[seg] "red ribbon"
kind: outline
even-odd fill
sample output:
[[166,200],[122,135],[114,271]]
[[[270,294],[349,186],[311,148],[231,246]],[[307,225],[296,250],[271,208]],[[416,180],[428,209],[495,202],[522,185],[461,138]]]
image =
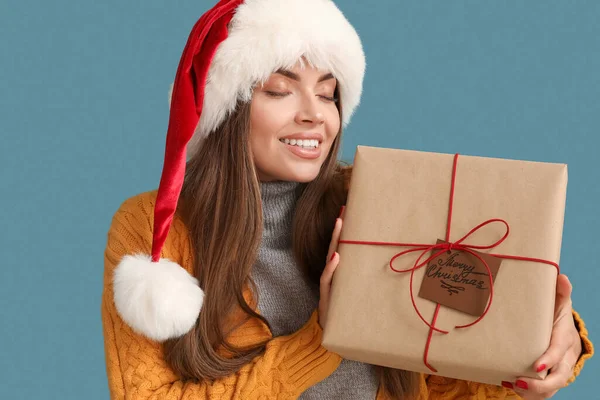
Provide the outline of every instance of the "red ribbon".
[[[492,303],[493,297],[493,277],[489,266],[484,259],[477,254],[474,249],[482,250],[494,248],[499,245],[508,237],[510,230],[509,224],[505,220],[496,218],[485,221],[473,228],[464,236],[456,242],[450,242],[450,235],[457,165],[459,153],[454,155],[448,217],[445,243],[431,245],[430,244],[364,241],[348,240],[340,240],[339,243],[354,244],[396,246],[413,248],[396,254],[389,260],[389,265],[392,270],[399,273],[410,272],[410,293],[412,305],[421,320],[430,328],[424,352],[424,363],[433,373],[438,371],[427,362],[428,354],[432,337],[434,331],[444,334],[450,333],[435,327],[441,305],[437,304],[431,323],[427,322],[420,312],[416,304],[413,289],[413,282],[414,272],[444,252],[454,250],[464,251],[476,257],[485,265],[490,283],[490,296],[489,301],[482,315],[472,322],[466,325],[454,326],[459,329],[470,327],[481,321],[487,313]],[[506,232],[502,238],[490,245],[474,245],[462,243],[473,233],[487,225],[498,221],[506,226]],[[393,264],[394,260],[406,254],[421,251],[420,255],[411,268],[402,270],[394,269]],[[555,267],[560,274],[560,269],[558,264],[551,261],[535,258],[497,254],[488,254],[499,258],[544,263]],[[420,261],[426,254],[437,249],[438,251],[424,261]]]

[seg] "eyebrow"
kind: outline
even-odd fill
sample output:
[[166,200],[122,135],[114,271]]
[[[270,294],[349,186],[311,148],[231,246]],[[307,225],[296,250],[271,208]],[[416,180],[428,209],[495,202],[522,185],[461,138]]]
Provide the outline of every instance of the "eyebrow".
[[[280,69],[275,72],[276,73],[285,76],[291,79],[296,81],[300,81],[301,80],[299,76],[295,73],[288,70]],[[319,78],[317,82],[320,82],[331,79],[335,79],[332,73],[326,73]]]

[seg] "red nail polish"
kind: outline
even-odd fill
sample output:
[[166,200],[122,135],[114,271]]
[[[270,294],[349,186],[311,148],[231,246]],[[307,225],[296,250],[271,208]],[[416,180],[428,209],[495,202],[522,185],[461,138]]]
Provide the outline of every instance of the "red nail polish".
[[528,385],[525,381],[519,380],[516,381],[516,386],[521,389],[527,390],[528,389]]
[[546,365],[544,364],[541,365],[537,368],[536,372],[538,372],[538,373],[546,369]]
[[339,214],[338,218],[342,218],[341,217],[345,208],[345,206],[343,205],[340,210],[340,214]]
[[335,251],[332,255],[331,259],[330,260],[330,261],[334,259],[336,253]]
[[502,381],[502,386],[506,388],[513,389],[513,387],[512,383],[506,381]]

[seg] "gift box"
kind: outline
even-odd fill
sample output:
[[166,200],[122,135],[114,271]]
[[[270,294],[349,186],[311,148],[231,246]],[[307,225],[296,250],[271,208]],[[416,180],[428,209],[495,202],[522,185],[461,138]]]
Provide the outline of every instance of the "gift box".
[[[548,348],[551,336],[566,198],[567,168],[565,164],[548,163],[357,146],[339,246],[340,263],[333,277],[329,309],[323,335],[323,346],[345,358],[377,365],[496,385],[524,376],[542,378],[546,374],[533,372],[533,364]],[[427,285],[437,293],[425,293]]]

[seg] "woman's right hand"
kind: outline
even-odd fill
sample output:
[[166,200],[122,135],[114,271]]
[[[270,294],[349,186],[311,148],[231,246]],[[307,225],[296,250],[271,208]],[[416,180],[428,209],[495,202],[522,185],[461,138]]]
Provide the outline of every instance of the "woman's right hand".
[[327,318],[327,313],[329,305],[330,291],[332,279],[334,273],[339,263],[339,255],[336,251],[342,227],[342,218],[340,213],[340,217],[336,219],[336,221],[329,248],[327,255],[327,262],[320,279],[320,297],[318,309],[319,317],[319,323],[324,329]]

